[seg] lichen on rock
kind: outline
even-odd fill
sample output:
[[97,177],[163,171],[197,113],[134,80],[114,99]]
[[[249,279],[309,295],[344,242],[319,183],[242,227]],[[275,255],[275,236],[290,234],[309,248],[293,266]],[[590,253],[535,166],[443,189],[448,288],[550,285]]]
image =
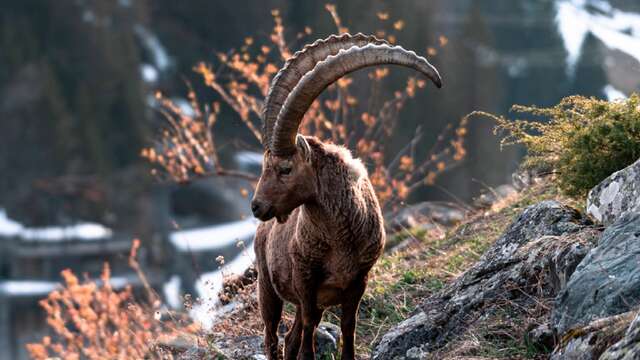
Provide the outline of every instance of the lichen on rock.
[[572,275],[565,289],[558,295],[553,313],[553,323],[559,334],[563,334],[571,328],[586,324],[596,319],[627,312],[640,303],[640,213],[626,215],[605,230],[598,243],[580,263]]
[[640,357],[640,313],[638,313],[630,325],[624,337],[619,341],[609,348],[601,355],[600,360],[632,360]]
[[595,187],[589,193],[587,203],[587,213],[605,225],[610,225],[625,214],[636,212],[640,212],[640,159],[633,164],[623,169],[612,174]]

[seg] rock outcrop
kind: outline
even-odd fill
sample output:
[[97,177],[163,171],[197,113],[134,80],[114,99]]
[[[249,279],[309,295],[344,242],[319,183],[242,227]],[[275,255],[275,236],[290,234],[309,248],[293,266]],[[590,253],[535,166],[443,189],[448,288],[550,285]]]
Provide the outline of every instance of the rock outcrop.
[[[224,338],[214,342],[216,351],[216,355],[225,359],[242,360],[266,360],[264,353],[263,336],[239,336],[241,337]],[[341,337],[341,332],[340,327],[327,322],[321,322],[316,331],[315,341],[316,357],[317,360],[331,359],[337,355]],[[279,335],[280,339],[280,345],[284,344],[284,333],[288,330],[284,326]],[[209,353],[208,357],[202,357],[202,359],[207,359],[216,358]],[[192,358],[196,360],[201,358]]]
[[[638,359],[640,353],[631,354],[634,348],[633,342],[634,332],[629,330],[630,337],[625,337],[625,333],[636,313],[636,310],[625,313],[595,320],[584,326],[573,328],[562,335],[558,344],[550,356],[550,360],[593,360],[604,359],[600,356],[604,353],[609,353],[608,359],[612,360],[631,359]],[[615,357],[620,354],[631,355],[631,357]]]
[[[478,208],[489,208],[494,204],[504,199],[515,196],[518,192],[517,188],[513,185],[509,184],[505,184],[483,191],[473,202],[474,206]],[[513,176],[515,177],[515,173]]]
[[605,225],[610,225],[625,214],[636,212],[640,212],[640,159],[637,162],[619,171],[612,174],[589,192],[587,204],[587,213]]
[[544,201],[526,209],[471,269],[440,292],[426,300],[415,315],[396,326],[383,336],[373,353],[373,359],[418,359],[441,347],[453,337],[462,334],[471,324],[500,310],[497,304],[511,302],[518,310],[536,307],[538,299],[554,296],[595,242],[599,232],[590,227],[590,221],[578,212],[555,201]]
[[[267,360],[263,350],[264,344],[262,336],[254,335],[227,337],[223,336],[210,339],[206,345],[200,344],[192,335],[184,334],[175,338],[162,340],[156,345],[159,350],[169,358],[174,358],[180,360],[197,360],[220,359],[245,360]],[[318,327],[316,333],[316,359],[321,360],[335,358],[338,351],[341,338],[341,332],[340,327],[323,321]],[[284,334],[287,329],[284,325],[279,335],[281,345],[284,344]]]
[[609,348],[601,355],[600,360],[629,360],[638,359],[640,356],[640,313],[638,313],[626,332],[625,336],[618,342]]
[[605,230],[597,244],[580,263],[572,275],[566,287],[558,296],[552,318],[555,327],[559,334],[563,334],[571,328],[587,324],[596,319],[627,312],[640,303],[640,213],[626,215]]
[[570,359],[583,360],[600,359],[605,360],[640,359],[640,320],[636,317],[640,299],[640,160],[634,164],[611,175],[590,191],[587,203],[587,212],[607,227],[598,241],[597,245],[582,260],[556,298],[551,317],[552,326],[559,340],[550,358],[554,360]]
[[400,210],[394,215],[386,220],[386,225],[391,229],[397,231],[405,229],[409,229],[435,223],[440,225],[449,226],[457,224],[466,217],[468,210],[462,208],[458,205],[444,202],[433,202],[428,201],[408,206]]

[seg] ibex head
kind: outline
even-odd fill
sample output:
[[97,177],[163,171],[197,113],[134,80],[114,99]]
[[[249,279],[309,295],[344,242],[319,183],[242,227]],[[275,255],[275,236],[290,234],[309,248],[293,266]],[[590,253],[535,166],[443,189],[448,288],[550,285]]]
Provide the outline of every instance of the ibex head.
[[275,155],[267,150],[264,156],[262,173],[251,204],[252,211],[255,217],[263,221],[276,217],[279,222],[284,222],[293,210],[311,198],[315,192],[313,179],[314,175],[309,157],[310,153],[309,146],[303,136],[298,136],[295,150],[292,154],[283,156]]
[[344,75],[368,66],[393,64],[412,68],[424,74],[435,83],[437,87],[441,87],[441,78],[436,69],[424,58],[399,46],[392,46],[385,41],[372,36],[343,34],[339,36],[334,35],[305,46],[302,50],[295,53],[273,79],[263,109],[263,143],[265,150],[262,173],[251,204],[253,215],[263,221],[276,217],[282,223],[293,210],[313,197],[315,191],[313,167],[311,163],[311,150],[305,139],[298,134],[298,129],[305,113],[321,92]]

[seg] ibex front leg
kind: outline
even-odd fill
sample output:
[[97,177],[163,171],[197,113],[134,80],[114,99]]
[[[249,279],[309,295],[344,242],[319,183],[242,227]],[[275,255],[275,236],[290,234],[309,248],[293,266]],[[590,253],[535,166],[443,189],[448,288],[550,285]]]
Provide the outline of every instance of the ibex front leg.
[[267,276],[263,270],[258,273],[258,298],[261,315],[265,326],[264,331],[265,350],[268,360],[278,360],[278,340],[277,331],[281,316],[283,302],[274,291],[271,284],[268,279],[268,274]]
[[302,341],[300,350],[298,356],[298,360],[315,360],[314,338],[315,330],[321,320],[323,312],[317,305],[317,289],[319,278],[318,274],[311,270],[307,269],[298,269],[297,273],[294,277],[295,287],[299,297],[300,301],[299,311],[301,311],[302,329]]

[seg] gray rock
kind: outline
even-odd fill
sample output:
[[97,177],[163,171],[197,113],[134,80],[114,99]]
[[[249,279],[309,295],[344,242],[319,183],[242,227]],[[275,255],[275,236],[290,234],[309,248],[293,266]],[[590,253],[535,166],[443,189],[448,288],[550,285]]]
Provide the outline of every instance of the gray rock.
[[586,324],[596,319],[627,312],[640,302],[640,213],[626,215],[604,231],[598,243],[580,263],[571,276],[567,285],[556,298],[556,305],[553,311],[552,321],[559,334],[563,334],[570,328]]
[[[239,337],[222,338],[215,341],[214,345],[220,355],[230,359],[252,360],[265,359],[264,350],[264,344],[262,336],[241,336]],[[316,355],[316,359],[321,360],[330,359],[337,354],[341,338],[341,332],[340,327],[326,322],[321,322],[317,328],[315,341]],[[280,336],[280,344],[284,344],[284,336]],[[285,328],[282,333],[286,332]],[[195,357],[192,359],[200,359]]]
[[474,200],[474,205],[479,208],[485,208],[490,207],[497,202],[501,200],[514,195],[517,194],[517,188],[513,185],[508,184],[504,184],[483,192],[479,197]]
[[[629,327],[629,325],[636,315],[635,311],[625,313],[595,320],[584,326],[577,327],[570,330],[561,337],[559,343],[554,350],[550,357],[550,360],[590,360],[603,359],[601,355],[618,344],[624,344],[625,333]],[[617,359],[615,351],[609,359]],[[624,350],[624,345],[619,348],[623,353],[630,353]],[[627,359],[637,359],[637,357],[631,357]]]
[[180,360],[193,360],[208,359],[214,357],[214,349],[208,349],[199,345],[197,337],[191,334],[184,333],[175,337],[162,339],[155,344],[155,353],[161,358],[172,358]]
[[550,282],[554,293],[558,293],[565,288],[570,277],[584,257],[586,256],[596,242],[596,238],[600,236],[600,232],[592,229],[588,232],[584,232],[582,236],[591,236],[590,240],[586,242],[582,241],[573,241],[572,236],[565,236],[563,240],[570,240],[564,247],[550,255],[547,264],[549,269],[548,273]]
[[512,183],[515,189],[519,191],[529,187],[535,183],[535,174],[532,173],[532,171],[525,169],[518,169],[516,172],[512,173]]
[[586,335],[572,340],[564,347],[556,349],[549,358],[551,360],[598,360],[597,354],[594,351],[592,344],[598,335],[595,333],[590,333]]
[[555,344],[554,335],[552,330],[548,324],[542,324],[534,328],[529,331],[526,336],[527,344],[536,348],[542,351],[547,352],[554,348]]
[[250,360],[258,359],[262,356],[264,356],[263,339],[261,336],[240,336],[238,337],[232,337],[220,339],[215,342],[215,346],[219,355],[229,359]]
[[640,312],[638,314],[630,325],[623,339],[612,346],[601,355],[600,360],[629,360],[640,359]]
[[209,354],[207,350],[201,347],[197,346],[193,346],[175,357],[179,360],[196,360],[212,358],[213,354]]
[[382,360],[386,359],[407,358],[415,358],[414,353],[416,348],[425,343],[431,338],[437,336],[435,326],[433,319],[424,312],[421,311],[410,317],[388,331],[374,350],[372,358]]
[[429,201],[408,206],[400,210],[394,215],[386,221],[388,225],[391,229],[396,230],[408,229],[420,226],[425,223],[436,223],[441,225],[450,226],[460,222],[465,218],[467,211],[459,206],[454,204],[443,202],[427,202]]
[[587,203],[587,213],[605,225],[611,224],[626,214],[634,212],[640,212],[640,159],[626,168],[612,174],[589,192]]
[[[498,303],[506,301],[517,303],[520,308],[534,307],[540,297],[555,296],[556,290],[551,284],[569,276],[599,233],[589,227],[590,222],[577,211],[554,201],[545,201],[527,208],[472,268],[440,292],[427,299],[415,314],[384,334],[373,352],[373,359],[411,359],[416,352],[427,353],[441,347],[454,336],[459,336],[475,321],[491,312]],[[553,277],[546,275],[553,270],[557,271]]]
[[523,167],[519,167],[512,175],[512,184],[516,190],[520,191],[528,188],[540,182],[543,178],[547,176],[551,173],[551,169],[539,168]]
[[341,337],[341,332],[340,327],[330,323],[322,322],[319,325],[316,331],[316,359],[320,360],[331,359],[331,356],[337,354]]

